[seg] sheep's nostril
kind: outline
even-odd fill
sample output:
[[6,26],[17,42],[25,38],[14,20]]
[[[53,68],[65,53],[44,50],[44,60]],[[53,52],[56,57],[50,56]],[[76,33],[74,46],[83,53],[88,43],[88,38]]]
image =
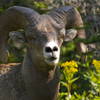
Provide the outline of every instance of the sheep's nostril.
[[50,47],[46,47],[45,50],[45,52],[52,52],[52,49]]
[[55,46],[53,49],[53,51],[58,51],[58,47]]

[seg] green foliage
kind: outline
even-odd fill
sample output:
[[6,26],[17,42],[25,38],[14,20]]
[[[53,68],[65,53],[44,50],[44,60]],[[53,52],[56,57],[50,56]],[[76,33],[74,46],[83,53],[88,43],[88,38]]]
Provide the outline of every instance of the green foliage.
[[[66,46],[65,44],[63,48],[62,46],[62,58],[64,59],[61,59],[61,63],[66,61],[67,59],[67,61],[74,60],[77,62],[78,66],[78,72],[74,73],[71,72],[72,75],[73,73],[73,77],[71,78],[69,78],[70,73],[64,74],[64,69],[63,71],[61,67],[61,86],[59,95],[58,100],[99,100],[100,98],[100,61],[94,60],[93,61],[94,57],[94,53],[95,49],[92,53],[92,51],[85,54],[77,54],[79,53],[75,52],[75,48],[74,44],[75,46],[74,40],[73,42],[69,42]],[[83,42],[85,41],[85,43],[90,43],[95,41],[95,39],[95,37],[92,36],[88,39],[91,40],[91,38],[92,40],[93,41],[86,42],[87,40],[82,41]],[[96,36],[97,42],[96,40],[97,43],[98,41],[97,37],[98,38],[100,38]],[[68,66],[66,66],[68,70],[69,72]],[[72,82],[70,85],[69,83],[71,82],[72,80]],[[70,88],[70,93],[69,90],[69,86]],[[98,59],[100,58],[95,58]],[[80,41],[81,43],[81,39]],[[69,80],[70,82],[68,82]],[[94,39],[93,39],[92,38],[94,38]],[[75,41],[76,43],[76,40]]]
[[93,43],[100,42],[100,33],[90,36],[88,39],[82,39],[78,38],[74,41],[77,42],[75,43],[82,42],[86,44]]
[[[81,61],[77,61],[79,68],[78,66],[78,71],[77,71],[73,73],[74,72],[70,72],[69,73],[70,69],[69,70],[67,65],[66,68],[68,72],[66,74],[63,68],[63,71],[61,68],[61,74],[62,72],[61,79],[61,87],[59,95],[59,99],[57,100],[94,100],[98,99],[96,100],[100,99],[100,61],[96,61],[98,62],[93,64],[95,65],[92,64],[92,58],[89,57],[84,63]],[[71,64],[70,67],[71,69]],[[96,67],[97,65],[97,69]]]
[[43,2],[36,2],[35,0],[34,5],[38,8],[48,8],[48,6]]
[[24,47],[19,49],[15,47],[12,46],[14,45],[10,45],[9,49],[10,53],[9,51],[8,62],[11,63],[15,62],[13,63],[17,62],[15,63],[19,62],[23,62],[22,61],[24,57],[25,52],[26,52]]
[[1,7],[0,8],[0,13],[3,12],[4,9]]
[[45,13],[50,10],[48,5],[44,2],[41,1],[41,2],[34,1],[32,4],[35,10],[36,9],[39,13],[43,14],[41,13]]

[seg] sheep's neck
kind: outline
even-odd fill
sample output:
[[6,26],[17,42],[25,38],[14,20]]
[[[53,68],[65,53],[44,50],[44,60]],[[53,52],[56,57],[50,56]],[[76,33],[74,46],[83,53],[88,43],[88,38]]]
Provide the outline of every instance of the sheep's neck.
[[[28,93],[30,96],[31,97],[30,100],[32,99],[33,100],[56,100],[54,99],[58,91],[59,81],[58,69],[55,66],[54,68],[50,70],[50,69],[45,70],[41,71],[43,70],[37,70],[37,66],[38,68],[42,67],[41,68],[45,66],[43,66],[38,64],[38,63],[37,61],[37,65],[32,62],[32,60],[28,54],[25,55],[27,56],[25,56],[22,68],[22,74],[24,78],[25,83]],[[48,69],[48,66],[44,67],[46,68],[47,67]],[[38,67],[39,66],[41,67]],[[33,99],[34,98],[36,99]],[[51,99],[48,99],[49,98]]]

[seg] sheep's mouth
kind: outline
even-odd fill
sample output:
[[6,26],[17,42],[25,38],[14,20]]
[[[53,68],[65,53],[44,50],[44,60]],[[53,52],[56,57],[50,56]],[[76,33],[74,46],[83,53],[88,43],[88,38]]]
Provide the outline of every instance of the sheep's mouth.
[[49,61],[54,61],[58,58],[54,57],[51,57],[46,59]]
[[58,58],[54,57],[49,57],[51,58],[47,58],[45,59],[46,63],[50,64],[51,65],[56,65],[58,62],[59,61]]

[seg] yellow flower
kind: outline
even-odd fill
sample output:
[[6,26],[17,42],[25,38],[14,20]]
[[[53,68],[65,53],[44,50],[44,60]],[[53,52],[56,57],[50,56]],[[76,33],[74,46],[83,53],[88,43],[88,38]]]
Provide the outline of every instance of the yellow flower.
[[61,64],[61,68],[62,66],[64,68],[64,72],[67,73],[74,73],[78,71],[77,66],[78,68],[78,65],[76,61],[72,60],[73,61],[66,61],[66,62]]
[[74,73],[79,71],[78,70],[77,68],[76,68],[70,68],[70,72]]
[[69,67],[71,68],[65,67],[64,70],[65,73],[68,74],[72,74],[78,72],[78,69],[74,67]]
[[99,61],[95,59],[94,59],[92,63],[96,69],[100,69],[100,61]]
[[74,67],[78,67],[77,62],[76,62],[72,60],[71,62],[70,60],[70,65]]
[[73,60],[71,61],[66,61],[66,62],[61,64],[61,67],[69,67],[67,66],[72,67],[78,67],[77,62]]

